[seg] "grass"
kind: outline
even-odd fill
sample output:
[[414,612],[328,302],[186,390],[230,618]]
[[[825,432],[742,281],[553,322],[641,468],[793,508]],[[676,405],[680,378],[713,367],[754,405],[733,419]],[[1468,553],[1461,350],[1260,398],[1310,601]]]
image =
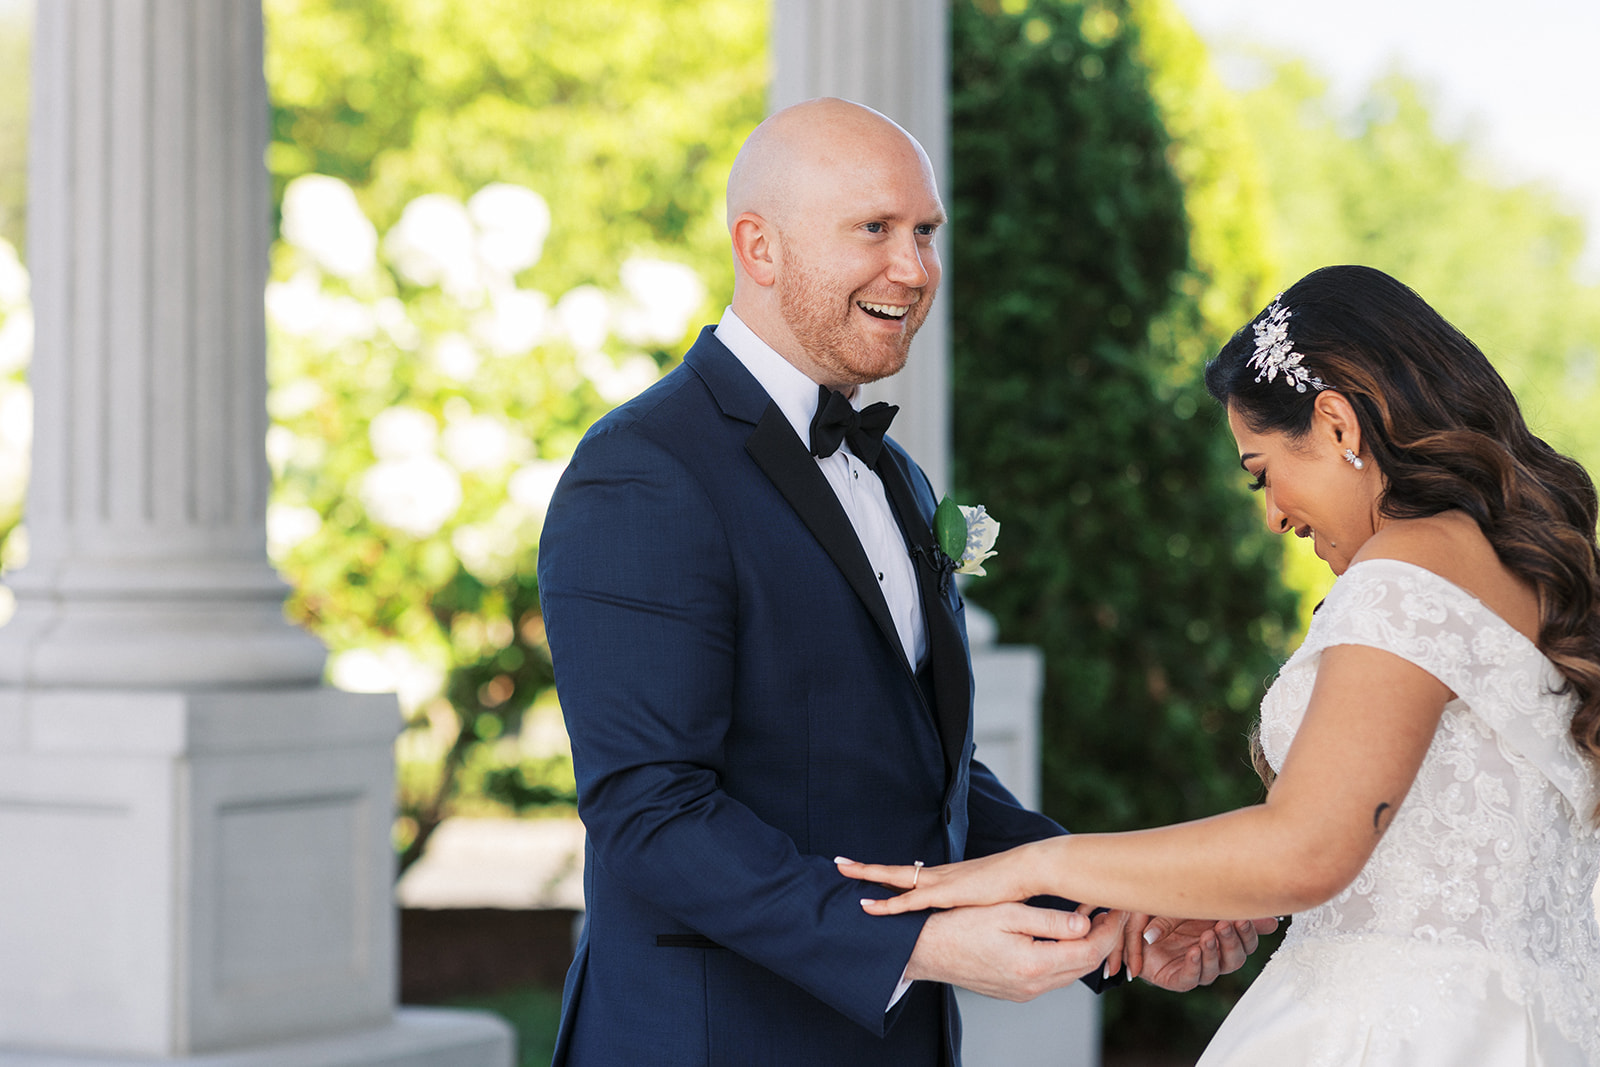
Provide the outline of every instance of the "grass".
[[516,1034],[518,1067],[548,1067],[552,1060],[559,1021],[561,991],[540,987],[523,987],[497,993],[451,999],[447,1006],[488,1011],[500,1016],[512,1026]]

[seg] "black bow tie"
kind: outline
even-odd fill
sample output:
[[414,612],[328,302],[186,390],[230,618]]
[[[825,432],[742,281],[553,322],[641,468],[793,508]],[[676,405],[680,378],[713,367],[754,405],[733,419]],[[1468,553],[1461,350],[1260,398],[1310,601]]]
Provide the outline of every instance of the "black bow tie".
[[818,407],[810,426],[811,454],[821,459],[835,453],[842,442],[847,442],[852,452],[869,466],[875,465],[882,448],[882,439],[899,407],[877,401],[858,412],[844,395],[820,385]]

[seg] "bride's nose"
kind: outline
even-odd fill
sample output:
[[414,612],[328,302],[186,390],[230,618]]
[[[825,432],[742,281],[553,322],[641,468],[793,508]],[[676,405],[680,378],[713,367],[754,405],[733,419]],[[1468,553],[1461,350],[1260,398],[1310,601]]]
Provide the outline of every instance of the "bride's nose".
[[1273,533],[1288,533],[1291,528],[1291,523],[1287,514],[1278,509],[1269,495],[1266,504],[1266,524]]

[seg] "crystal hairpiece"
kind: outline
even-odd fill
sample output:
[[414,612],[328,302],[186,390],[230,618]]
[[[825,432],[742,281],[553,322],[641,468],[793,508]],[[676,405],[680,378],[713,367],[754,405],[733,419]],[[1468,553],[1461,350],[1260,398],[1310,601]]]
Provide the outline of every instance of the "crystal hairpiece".
[[1326,389],[1326,384],[1302,365],[1303,354],[1295,352],[1288,337],[1288,321],[1291,316],[1289,309],[1281,305],[1281,292],[1270,305],[1264,318],[1254,324],[1255,344],[1254,353],[1246,364],[1258,370],[1255,381],[1259,382],[1264,378],[1270,383],[1280,372],[1298,392],[1304,393],[1308,385],[1317,390]]

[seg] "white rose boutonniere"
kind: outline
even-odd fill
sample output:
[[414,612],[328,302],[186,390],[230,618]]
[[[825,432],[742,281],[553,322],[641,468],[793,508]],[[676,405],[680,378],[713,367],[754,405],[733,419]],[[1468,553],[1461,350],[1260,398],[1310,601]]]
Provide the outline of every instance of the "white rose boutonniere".
[[987,574],[982,563],[996,554],[993,547],[997,538],[1000,524],[990,516],[982,505],[958,505],[947,494],[937,507],[934,517],[934,533],[937,546],[951,563],[954,573],[981,576]]

